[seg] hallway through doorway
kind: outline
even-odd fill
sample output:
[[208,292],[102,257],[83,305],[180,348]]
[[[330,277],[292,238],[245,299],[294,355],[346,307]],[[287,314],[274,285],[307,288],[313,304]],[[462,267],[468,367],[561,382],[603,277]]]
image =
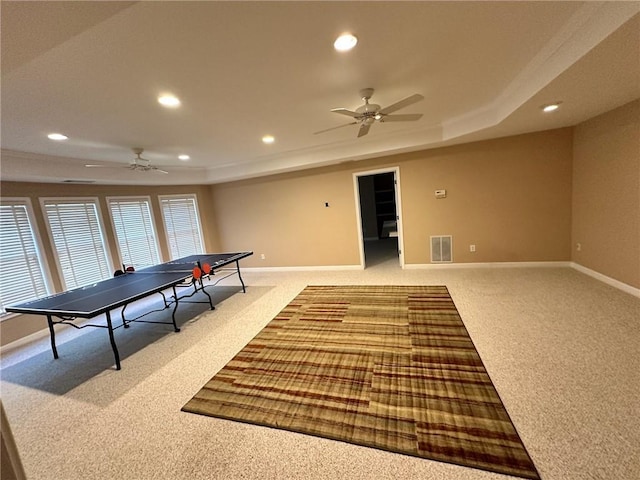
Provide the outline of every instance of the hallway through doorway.
[[365,268],[384,265],[394,266],[400,268],[398,260],[398,237],[385,237],[387,238],[373,239],[364,241],[365,261]]

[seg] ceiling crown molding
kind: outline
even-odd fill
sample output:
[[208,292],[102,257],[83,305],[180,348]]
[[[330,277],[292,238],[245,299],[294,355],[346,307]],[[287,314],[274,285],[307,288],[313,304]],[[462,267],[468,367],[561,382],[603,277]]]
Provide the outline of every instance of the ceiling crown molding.
[[617,2],[608,2],[586,2],[570,19],[565,25],[538,53],[501,93],[489,104],[444,122],[442,126],[444,140],[452,139],[497,125],[504,120],[537,93],[570,67],[613,32],[640,11],[640,2],[626,2],[623,7]]

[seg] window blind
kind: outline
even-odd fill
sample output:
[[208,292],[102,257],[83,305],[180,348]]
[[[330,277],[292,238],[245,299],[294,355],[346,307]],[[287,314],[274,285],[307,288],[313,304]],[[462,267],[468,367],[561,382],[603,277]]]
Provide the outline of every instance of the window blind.
[[171,260],[194,254],[203,253],[203,244],[200,221],[195,196],[183,196],[179,197],[169,196],[160,197],[167,239],[170,251]]
[[109,198],[108,202],[115,231],[121,260],[124,265],[139,268],[159,264],[160,262],[155,228],[153,224],[149,199],[131,198]]
[[110,265],[105,246],[103,231],[95,200],[71,200],[67,201],[49,200],[43,200],[43,207],[56,253],[61,275],[65,285],[65,289],[71,289],[111,277]]
[[48,295],[49,291],[44,272],[42,260],[32,226],[32,220],[26,202],[3,202],[0,206],[0,314],[5,313],[4,306],[26,302]]

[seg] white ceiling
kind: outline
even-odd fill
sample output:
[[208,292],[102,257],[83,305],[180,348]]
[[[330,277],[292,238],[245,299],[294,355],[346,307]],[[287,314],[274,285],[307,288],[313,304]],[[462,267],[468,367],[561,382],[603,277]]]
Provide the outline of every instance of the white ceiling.
[[[3,180],[32,181],[94,180],[98,183],[164,184],[215,183],[464,142],[573,125],[640,97],[640,2],[359,2],[19,2],[1,1],[2,62],[2,160],[0,172]],[[350,118],[329,111],[340,106],[353,110],[362,104],[358,91],[368,86],[376,89],[371,102],[386,106],[418,92],[426,99],[396,113],[424,113],[418,122],[375,123],[366,137],[357,138],[357,124],[317,134],[313,132],[348,123]],[[131,147],[145,147],[144,157],[171,174],[130,172],[124,168],[132,159]],[[354,32],[360,41],[354,50],[342,54],[333,49],[333,40],[344,31]],[[158,94],[170,91],[182,100],[181,108],[169,110],[157,104]],[[540,105],[560,99],[562,108],[553,114],[542,114]],[[56,131],[70,136],[65,142],[52,142],[46,135]],[[276,142],[265,146],[260,137],[272,134]],[[114,168],[85,168],[86,163],[108,164]],[[176,159],[181,152],[192,156],[188,163]]]

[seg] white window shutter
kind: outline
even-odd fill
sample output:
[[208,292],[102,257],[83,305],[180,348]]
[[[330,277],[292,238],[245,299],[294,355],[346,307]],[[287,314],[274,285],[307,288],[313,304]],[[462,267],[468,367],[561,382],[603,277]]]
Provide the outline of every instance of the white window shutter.
[[112,275],[110,262],[107,254],[103,231],[97,206],[97,199],[43,199],[42,203],[57,261],[64,284],[65,290],[86,285],[108,278]]
[[150,200],[146,198],[119,198],[111,197],[108,201],[119,250],[121,260],[124,265],[139,268],[159,264],[160,260],[156,232],[151,213]]
[[50,291],[47,284],[42,257],[38,248],[38,243],[32,225],[32,219],[27,201],[3,201],[0,207],[0,313],[4,313],[4,306],[26,302],[48,295]]
[[164,222],[171,258],[172,260],[194,254],[204,253],[201,228],[196,199],[194,195],[187,196],[164,196],[160,197]]

